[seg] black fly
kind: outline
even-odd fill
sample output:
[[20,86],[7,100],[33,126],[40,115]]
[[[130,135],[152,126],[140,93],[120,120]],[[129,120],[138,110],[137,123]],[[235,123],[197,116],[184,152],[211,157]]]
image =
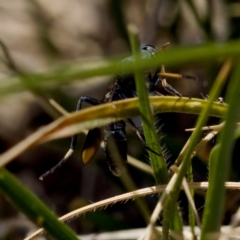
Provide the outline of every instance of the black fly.
[[[110,143],[113,141],[124,163],[127,161],[127,140],[125,127],[127,122],[135,131],[147,150],[156,153],[147,146],[143,135],[131,119],[127,119],[109,124],[104,127],[104,135],[102,129],[96,128],[89,130],[83,147],[82,156],[82,162],[85,166],[91,160],[99,148],[103,138],[104,144],[104,149],[106,157],[106,160],[112,173],[117,176],[120,176],[120,171],[117,165],[113,161],[113,153],[109,147]],[[83,101],[92,105],[97,105],[117,101],[123,99],[137,97],[134,76],[128,72],[115,76],[114,81],[110,84],[102,101],[89,97],[81,97],[77,105],[76,111],[81,110]],[[164,67],[152,71],[148,71],[145,73],[146,83],[150,93],[159,94],[156,90],[158,83],[161,82],[164,89],[173,95],[181,97],[182,95],[166,82],[165,76],[169,76],[181,78],[183,76],[176,74],[171,74],[165,73]],[[41,180],[61,166],[73,152],[75,150],[77,141],[77,134],[73,136],[72,135],[70,148],[68,152],[62,160],[55,166],[40,177]],[[153,58],[160,51],[149,45],[145,45],[141,47],[141,54],[142,58],[149,59]],[[124,59],[120,64],[127,64],[133,62],[134,60],[132,56],[131,56]],[[169,43],[163,45],[161,49],[163,49],[169,45]]]

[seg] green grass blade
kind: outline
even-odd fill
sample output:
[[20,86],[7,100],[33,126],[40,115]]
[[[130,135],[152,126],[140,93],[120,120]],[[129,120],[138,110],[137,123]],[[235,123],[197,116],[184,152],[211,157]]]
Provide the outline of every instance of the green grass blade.
[[51,72],[43,74],[33,75],[39,78],[40,81],[49,83],[53,81],[59,84],[64,83],[68,83],[72,79],[80,79],[92,77],[96,76],[100,76],[119,73],[124,72],[131,72],[141,70],[145,70],[158,67],[162,64],[169,66],[181,66],[185,64],[201,62],[207,62],[212,60],[216,60],[216,58],[222,58],[230,56],[240,56],[240,40],[235,40],[224,43],[209,43],[201,46],[189,47],[183,47],[172,49],[171,51],[167,51],[153,59],[139,59],[138,64],[130,63],[123,66],[119,66],[119,61],[123,59],[120,58],[113,60],[110,59],[97,61],[82,65],[81,68],[74,68],[66,66],[66,71],[61,71],[60,75],[58,72]]
[[[148,92],[146,85],[146,80],[145,80],[143,72],[137,70],[134,75],[135,75],[135,79],[136,87],[139,103],[139,108],[142,119],[143,130],[147,145],[153,150],[161,155],[161,157],[149,151],[150,161],[154,173],[155,179],[157,184],[163,184],[168,182],[169,180],[168,172],[166,163],[163,156],[155,127],[153,118],[153,114],[150,107]],[[137,34],[134,28],[129,30],[130,36],[130,41],[133,54],[136,64],[138,64],[138,61],[141,57],[139,52],[139,48],[137,42]],[[175,206],[175,210],[176,210],[172,216],[172,226],[174,230],[182,230],[182,223],[179,214],[177,210],[177,206]]]
[[25,214],[28,218],[34,222],[37,226],[42,227],[55,239],[60,240],[67,240],[65,239],[74,240],[79,240],[75,233],[66,225],[58,220],[56,215],[50,210],[35,196],[26,189],[15,177],[4,168],[0,168],[0,190],[9,200],[12,203]]
[[231,163],[230,159],[234,143],[234,135],[236,127],[236,121],[238,120],[240,111],[239,94],[240,96],[240,64],[236,65],[236,66],[227,91],[227,95],[226,100],[229,104],[229,109],[226,118],[226,122],[224,127],[222,131],[219,136],[219,141],[220,145],[215,149],[211,155],[210,162],[210,177],[209,181],[210,185],[208,190],[203,220],[202,232],[201,239],[214,239],[211,233],[219,232],[220,228],[223,211],[225,192],[224,182],[227,181],[229,174]]
[[[167,200],[165,205],[167,209],[173,209],[177,200],[181,184],[182,184],[182,180],[186,173],[189,167],[191,156],[192,153],[200,137],[202,127],[204,126],[210,114],[210,110],[215,99],[217,99],[223,87],[229,73],[232,65],[231,60],[230,60],[225,63],[220,72],[214,84],[210,93],[209,99],[202,111],[197,121],[196,128],[192,134],[190,138],[188,146],[186,148],[185,154],[183,158],[183,160],[179,168],[179,171],[177,175],[176,181],[174,184],[173,188],[170,192],[170,195]],[[169,226],[169,217],[164,215],[164,219],[163,223],[166,228],[164,226],[163,231],[163,239],[167,239],[168,238]]]
[[[144,73],[141,71],[135,71],[134,73],[137,93],[139,102],[139,107],[140,115],[142,118],[142,122],[144,134],[146,141],[147,145],[153,150],[161,155],[162,154],[158,138],[157,137],[155,126],[154,127],[153,115],[151,111],[150,106],[148,92],[146,85],[146,81],[144,77]],[[168,173],[166,164],[163,157],[161,157],[149,151],[150,160],[151,164],[157,184],[163,184],[168,182]],[[136,39],[137,39],[136,29],[132,25],[131,28],[129,26],[130,42],[133,56],[135,57],[135,62],[137,66],[138,63],[140,58],[141,58],[139,50],[139,46]]]
[[[72,81],[78,79],[83,79],[98,76],[102,76],[111,74],[115,74],[123,72],[130,72],[157,67],[164,63],[167,67],[174,66],[179,66],[202,62],[206,63],[219,58],[224,58],[228,56],[240,56],[240,40],[235,40],[224,43],[209,43],[201,46],[193,47],[176,48],[159,55],[154,59],[151,60],[147,59],[140,59],[138,64],[132,64],[130,63],[125,66],[119,66],[119,62],[122,58],[93,61],[87,61],[83,64],[78,64],[77,66],[69,65],[59,67],[60,70],[52,70],[52,71],[40,74],[36,74],[28,73],[29,77],[40,83],[43,89],[47,89],[55,87],[58,87],[63,84],[68,84]],[[16,78],[12,78],[5,81],[0,81],[0,96],[10,93],[22,91],[24,90],[23,83],[19,82]]]
[[[111,122],[133,117],[139,115],[138,100],[133,98],[93,107],[69,114],[68,116],[60,118],[35,132],[31,135],[5,152],[0,157],[0,166],[4,166],[20,154],[32,147],[42,142],[69,136],[81,132],[81,131],[103,126]],[[150,103],[154,113],[165,112],[178,112],[194,114],[199,114],[206,103],[206,100],[196,99],[169,97],[150,97]],[[226,111],[227,107],[228,106],[217,103],[213,103],[209,113],[211,116],[222,117]]]

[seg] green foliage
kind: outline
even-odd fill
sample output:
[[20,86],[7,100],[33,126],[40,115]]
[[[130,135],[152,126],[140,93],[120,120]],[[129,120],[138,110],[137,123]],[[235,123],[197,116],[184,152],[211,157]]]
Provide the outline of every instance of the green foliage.
[[10,201],[13,204],[29,218],[33,222],[38,226],[44,228],[54,239],[63,240],[67,239],[78,240],[77,236],[70,230],[70,228],[58,220],[56,215],[43,204],[40,199],[35,196],[27,189],[10,173],[6,169],[2,168],[0,170],[0,187],[1,191]]
[[[82,130],[104,125],[110,122],[138,115],[144,116],[144,131],[146,134],[147,142],[155,151],[156,138],[156,134],[151,122],[151,107],[155,112],[174,111],[185,113],[200,114],[195,130],[190,139],[177,175],[176,181],[164,206],[169,210],[164,213],[164,221],[170,221],[172,212],[176,210],[175,206],[182,180],[188,171],[192,154],[196,145],[199,141],[201,130],[210,115],[221,117],[226,115],[226,124],[219,141],[219,147],[212,156],[213,162],[211,163],[210,180],[212,184],[208,194],[203,223],[202,239],[207,239],[204,237],[211,232],[219,230],[223,204],[224,200],[224,183],[227,179],[229,166],[229,159],[234,141],[235,122],[239,119],[239,104],[237,99],[239,94],[239,81],[240,74],[238,65],[236,65],[234,74],[230,81],[227,100],[231,107],[226,114],[227,107],[219,103],[214,103],[219,95],[229,71],[220,74],[216,80],[211,92],[208,100],[200,100],[184,98],[180,99],[173,97],[153,97],[149,102],[147,97],[146,92],[143,88],[143,79],[140,73],[146,69],[155,67],[163,63],[171,66],[193,62],[201,62],[204,60],[213,60],[219,57],[234,56],[238,56],[240,52],[240,41],[235,41],[222,44],[207,44],[202,46],[190,48],[180,48],[169,52],[158,57],[154,60],[148,61],[139,58],[134,64],[128,66],[123,70],[135,71],[137,82],[138,95],[140,98],[140,111],[138,108],[138,102],[134,99],[121,101],[103,106],[99,106],[70,115],[59,120],[40,130],[32,136],[7,152],[0,157],[0,162],[2,162],[2,166],[19,154],[36,144],[40,142],[73,134]],[[40,227],[44,227],[49,234],[57,239],[77,239],[75,235],[64,225],[56,221],[56,217],[45,208],[38,198],[32,196],[26,189],[2,167],[0,175],[0,187],[2,192],[25,214]],[[122,71],[115,61],[108,60],[74,70],[65,71],[62,75],[54,72],[39,75],[29,74],[30,78],[26,78],[27,81],[32,78],[37,79],[43,88],[47,89],[52,84],[65,84],[76,78],[88,78],[88,77],[118,73]],[[155,177],[157,183],[165,183],[168,178],[165,163],[153,154],[150,154]],[[18,82],[12,91],[19,91],[31,86],[25,83]],[[167,238],[169,229],[169,223],[164,223],[163,233],[165,238]],[[1,88],[2,93],[8,93],[12,92],[11,85]],[[32,204],[24,204],[24,199],[28,199]],[[134,54],[138,55],[134,46]],[[221,174],[224,170],[224,176]],[[21,145],[22,148],[17,148]]]
[[224,184],[228,179],[230,171],[231,164],[231,160],[230,160],[233,147],[235,141],[234,136],[235,131],[236,127],[236,123],[239,119],[240,107],[239,101],[237,101],[238,97],[240,93],[240,65],[236,64],[230,83],[228,86],[226,99],[229,104],[229,108],[226,116],[226,120],[224,128],[220,135],[218,139],[219,145],[212,150],[210,160],[210,164],[209,181],[210,185],[207,196],[206,200],[206,204],[204,214],[202,232],[201,239],[213,239],[213,236],[211,234],[218,232],[220,229],[221,223],[221,219],[223,215],[223,211],[225,195],[225,188]]

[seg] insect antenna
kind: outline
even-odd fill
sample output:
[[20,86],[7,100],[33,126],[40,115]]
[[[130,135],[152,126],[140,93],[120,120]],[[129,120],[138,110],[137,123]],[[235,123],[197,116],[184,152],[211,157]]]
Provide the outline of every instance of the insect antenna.
[[184,79],[189,79],[194,81],[199,82],[199,78],[195,76],[189,75],[187,75],[183,74],[182,77]]
[[198,78],[196,76],[181,74],[173,73],[162,72],[158,73],[158,76],[167,78],[180,79],[188,79],[196,81],[198,81]]
[[71,156],[74,151],[74,150],[70,148],[67,153],[66,153],[64,157],[59,163],[43,174],[38,178],[41,180],[42,180],[47,176],[53,173],[53,171],[54,173],[56,169],[60,168],[67,159]]
[[160,47],[160,51],[163,52],[170,44],[170,42],[167,42]]

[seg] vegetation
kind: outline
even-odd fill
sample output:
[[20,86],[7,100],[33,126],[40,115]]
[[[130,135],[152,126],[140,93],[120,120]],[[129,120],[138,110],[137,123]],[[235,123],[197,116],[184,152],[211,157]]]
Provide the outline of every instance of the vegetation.
[[[1,98],[12,96],[27,90],[41,100],[42,106],[55,116],[64,115],[36,130],[28,136],[5,151],[0,157],[0,189],[5,197],[41,229],[32,235],[29,239],[45,231],[55,239],[78,239],[76,234],[66,224],[62,223],[76,218],[85,213],[131,199],[136,199],[136,209],[145,222],[145,231],[140,239],[158,239],[160,234],[164,240],[170,236],[176,239],[181,237],[184,221],[191,227],[191,233],[195,235],[194,227],[196,223],[201,229],[200,239],[219,239],[225,212],[226,188],[238,189],[238,172],[232,170],[234,154],[237,150],[237,141],[240,133],[238,124],[240,111],[240,105],[238,98],[240,91],[240,67],[238,62],[240,53],[240,41],[229,38],[224,42],[211,41],[198,46],[184,47],[176,47],[159,55],[154,60],[142,59],[139,53],[139,34],[136,27],[129,27],[127,35],[123,20],[115,24],[120,28],[120,35],[128,42],[135,60],[124,67],[119,66],[119,61],[123,57],[89,60],[78,65],[70,63],[54,69],[39,73],[20,70],[15,64],[10,52],[3,41],[1,44],[7,65],[15,74],[7,77],[8,82],[0,81]],[[149,151],[150,166],[139,161],[129,159],[130,163],[143,171],[142,176],[147,179],[149,172],[156,186],[141,188],[136,181],[141,177],[139,172],[136,177],[132,177],[127,167],[123,166],[121,181],[116,178],[106,177],[111,183],[115,180],[122,189],[126,189],[124,194],[110,197],[82,207],[76,207],[58,220],[56,215],[32,191],[23,185],[11,171],[11,165],[20,156],[41,144],[46,144],[53,140],[59,139],[97,127],[102,127],[112,122],[141,115],[143,122],[143,128],[148,146],[161,155],[159,156]],[[74,113],[68,113],[55,102],[55,107],[49,103],[46,93],[54,93],[58,97],[62,96],[67,99],[62,89],[79,79],[84,80],[84,84],[88,84],[92,77],[115,75],[123,71],[132,72],[135,77],[138,98],[127,99],[91,107]],[[199,64],[207,68],[214,66],[214,76],[211,80],[212,85],[208,96],[198,97],[152,96],[148,98],[143,71],[164,65],[170,68],[182,68]],[[191,133],[185,145],[178,149],[177,154],[170,152],[175,147],[174,138],[167,136],[158,140],[159,134],[166,134],[162,128],[155,127],[153,116],[163,116],[162,113],[179,113],[187,115],[197,115],[196,125],[190,129]],[[195,182],[194,160],[209,165],[208,182]],[[205,31],[207,36],[211,39],[210,19],[201,20],[196,9],[191,1],[186,1],[192,12],[200,28]],[[193,200],[202,188],[207,188],[206,201],[204,207],[203,218],[199,217]],[[187,220],[182,218],[182,212],[178,206],[178,199],[182,200],[181,190],[183,190],[188,199],[189,213]],[[174,142],[166,147],[174,159],[174,164],[166,163],[163,142],[169,140]],[[100,217],[94,212],[91,216],[93,224],[100,224],[104,217],[110,221],[115,219],[105,215],[102,209]],[[151,210],[144,196],[157,193],[158,198]],[[235,216],[228,223],[231,229],[226,235],[230,235],[239,222],[239,217]],[[123,16],[122,12],[116,13],[120,5],[112,5],[112,10],[118,16]],[[219,124],[209,127],[210,117],[214,117],[215,122],[220,120]],[[162,216],[161,231],[156,228],[160,216]],[[133,228],[126,224],[119,228]],[[127,222],[127,214],[124,220]],[[10,168],[6,169],[7,163]]]

